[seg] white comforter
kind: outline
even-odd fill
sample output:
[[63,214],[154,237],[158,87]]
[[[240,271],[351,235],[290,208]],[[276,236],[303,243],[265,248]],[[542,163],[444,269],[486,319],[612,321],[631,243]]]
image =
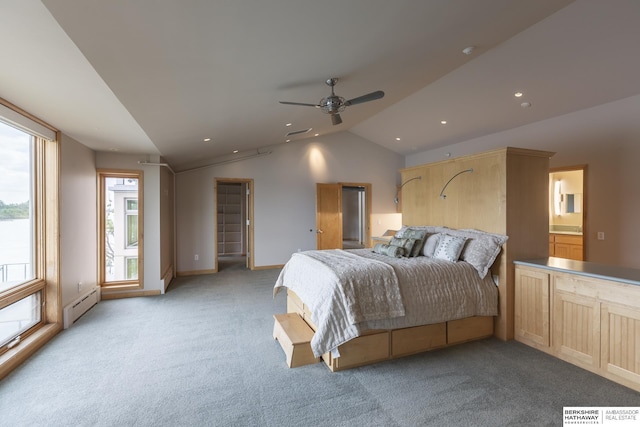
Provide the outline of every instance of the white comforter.
[[393,258],[373,253],[371,249],[351,250],[308,251],[294,254],[282,270],[274,287],[274,296],[283,287],[287,287],[297,294],[312,312],[312,320],[317,328],[310,345],[316,357],[334,349],[368,329],[392,329],[436,323],[473,316],[497,316],[497,289],[490,276],[480,279],[477,272],[470,264],[463,262],[454,263],[425,257],[405,258]]

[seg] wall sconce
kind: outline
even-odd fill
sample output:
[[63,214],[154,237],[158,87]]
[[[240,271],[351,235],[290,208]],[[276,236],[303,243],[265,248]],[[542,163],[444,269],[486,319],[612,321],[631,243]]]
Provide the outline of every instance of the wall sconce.
[[555,215],[560,216],[562,213],[562,201],[561,184],[561,180],[557,180],[554,184],[554,211]]
[[454,175],[444,186],[441,192],[440,193],[440,198],[444,200],[445,198],[446,200],[446,194],[445,196],[444,192],[447,187],[451,182],[453,179],[462,174],[468,172],[472,173],[473,171],[473,169],[471,167],[470,169],[464,170]]
[[419,177],[416,177],[409,179],[403,183],[402,183],[400,187],[396,193],[394,200],[394,203],[397,205],[399,202],[399,194],[402,188],[405,185],[410,182],[414,180],[421,180],[422,178],[422,176],[417,176]]

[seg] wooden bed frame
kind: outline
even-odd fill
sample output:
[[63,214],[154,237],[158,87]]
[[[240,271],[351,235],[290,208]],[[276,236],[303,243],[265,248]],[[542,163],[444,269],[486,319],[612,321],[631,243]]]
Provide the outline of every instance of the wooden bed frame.
[[[430,325],[391,330],[372,330],[338,347],[341,357],[333,358],[329,352],[321,357],[333,372],[483,338],[493,335],[503,340],[514,339],[514,295],[515,271],[514,260],[548,257],[548,236],[549,158],[555,153],[509,147],[486,152],[408,168],[401,170],[401,182],[409,182],[402,189],[402,204],[403,224],[411,226],[434,225],[458,229],[470,228],[507,235],[509,239],[491,268],[491,273],[497,280],[499,296],[499,314],[494,317],[474,317]],[[315,330],[308,307],[293,292],[288,291],[287,312],[298,313],[311,329]],[[452,176],[471,168],[474,173],[462,175],[448,186],[446,200],[440,197],[444,186],[449,184]],[[424,179],[411,181],[419,176]]]
[[[370,330],[338,347],[340,358],[335,358],[329,353],[322,354],[322,359],[332,372],[343,370],[440,348],[465,342],[489,337],[493,335],[494,318],[491,316],[483,317],[479,316],[433,324],[400,329],[380,330]],[[311,311],[293,291],[287,289],[287,313],[297,313],[314,332],[316,327],[311,320]]]

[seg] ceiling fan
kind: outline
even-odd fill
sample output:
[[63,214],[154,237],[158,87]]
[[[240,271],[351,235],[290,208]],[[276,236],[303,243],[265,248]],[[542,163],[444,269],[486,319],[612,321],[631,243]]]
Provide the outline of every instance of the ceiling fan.
[[329,78],[324,82],[331,87],[331,95],[326,97],[322,98],[318,104],[300,103],[294,102],[280,101],[281,104],[308,106],[319,108],[325,113],[331,116],[332,125],[338,125],[343,122],[339,114],[348,106],[364,103],[382,98],[384,95],[384,91],[376,91],[348,100],[340,96],[335,95],[334,90],[334,86],[338,83],[338,78]]

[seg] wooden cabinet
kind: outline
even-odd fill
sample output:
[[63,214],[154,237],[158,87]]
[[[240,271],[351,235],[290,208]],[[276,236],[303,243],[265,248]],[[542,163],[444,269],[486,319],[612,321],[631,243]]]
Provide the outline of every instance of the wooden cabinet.
[[640,329],[640,289],[636,286],[619,283],[612,283],[608,290],[600,295],[601,301],[600,313],[601,323],[600,327],[601,339],[600,359],[601,369],[605,377],[640,391]]
[[[640,270],[618,269],[623,277],[606,276],[616,272],[616,268],[600,266],[590,263],[549,258],[546,262],[539,260],[533,264],[517,262],[515,292],[515,338],[519,341],[626,386],[640,391]],[[571,268],[580,270],[572,273]]]
[[522,267],[516,267],[515,286],[515,336],[517,340],[537,348],[542,347],[547,349],[550,345],[550,298],[550,281],[548,272]]
[[549,234],[549,256],[583,261],[584,258],[583,241],[583,235],[554,234]]
[[591,370],[597,370],[599,366],[599,360],[600,342],[599,338],[600,324],[600,305],[594,288],[591,282],[569,274],[561,274],[555,273],[553,276],[554,280],[553,295],[553,350],[556,356],[576,365]]

